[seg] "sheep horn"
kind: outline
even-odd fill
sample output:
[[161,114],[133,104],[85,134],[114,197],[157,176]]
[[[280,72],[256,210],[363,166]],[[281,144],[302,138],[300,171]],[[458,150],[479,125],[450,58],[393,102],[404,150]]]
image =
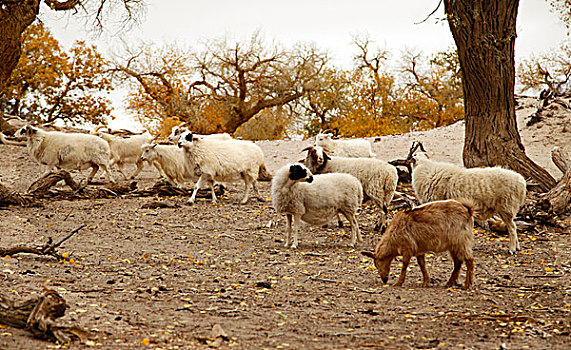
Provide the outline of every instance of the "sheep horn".
[[313,146],[309,146],[301,150],[301,152],[310,151],[314,149],[314,148]]

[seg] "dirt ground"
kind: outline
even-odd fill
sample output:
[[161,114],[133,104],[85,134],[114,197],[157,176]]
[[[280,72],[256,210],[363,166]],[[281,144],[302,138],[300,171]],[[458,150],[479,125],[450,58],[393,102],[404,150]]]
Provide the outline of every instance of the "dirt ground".
[[[62,323],[77,324],[92,332],[92,339],[85,344],[74,343],[63,348],[135,349],[140,348],[165,349],[225,348],[250,349],[420,349],[443,348],[485,349],[570,349],[571,255],[569,232],[542,227],[519,234],[522,250],[512,257],[507,253],[507,236],[476,228],[475,285],[471,291],[444,287],[453,266],[446,253],[427,257],[432,286],[423,289],[418,265],[412,263],[404,287],[383,286],[370,260],[359,253],[363,249],[370,249],[380,236],[373,232],[375,210],[365,205],[357,217],[366,242],[357,249],[351,249],[348,229],[303,226],[297,250],[283,248],[285,220],[272,210],[268,182],[260,184],[266,203],[251,200],[246,206],[238,204],[243,193],[242,184],[235,184],[217,206],[202,198],[193,206],[184,205],[186,198],[172,198],[181,208],[148,210],[141,207],[153,198],[125,198],[67,201],[44,201],[42,207],[0,209],[0,248],[23,244],[43,244],[49,236],[58,239],[82,224],[88,225],[59,249],[71,256],[73,262],[23,255],[0,258],[0,291],[22,299],[43,291],[43,286],[56,290],[70,304]],[[571,117],[558,110],[550,119],[527,128],[524,121],[534,111],[536,100],[523,99],[518,112],[521,134],[529,155],[558,179],[562,174],[551,164],[549,151],[556,144],[571,152]],[[384,137],[373,145],[379,158],[389,160],[405,157],[413,139],[422,141],[435,158],[460,163],[463,138],[463,123],[431,131]],[[22,147],[0,145],[0,183],[23,192],[41,173]],[[270,171],[303,157],[301,151],[310,141],[260,141]],[[45,349],[60,346],[32,338],[27,332],[0,325],[0,349]],[[139,189],[156,183],[157,171],[146,167],[138,180]],[[218,323],[228,336],[212,338],[212,329]],[[395,282],[399,269],[399,260],[393,263],[389,284]],[[78,179],[85,179],[87,171],[73,174]]]

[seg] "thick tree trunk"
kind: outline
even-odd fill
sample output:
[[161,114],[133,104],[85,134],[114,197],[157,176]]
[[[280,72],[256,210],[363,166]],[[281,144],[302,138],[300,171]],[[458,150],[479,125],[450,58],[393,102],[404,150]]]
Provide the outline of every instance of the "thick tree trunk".
[[459,59],[462,71],[466,126],[463,159],[465,167],[492,166],[499,165],[510,168],[535,182],[543,191],[547,191],[555,185],[556,181],[550,174],[527,157],[517,128],[514,91],[515,77],[514,47],[516,35],[516,20],[519,0],[445,0],[445,9],[451,31],[457,46]]
[[[34,21],[39,11],[39,0],[28,0],[26,1],[20,1],[4,3],[0,9],[0,96],[3,95],[11,74],[17,65],[21,54],[21,48],[22,34],[27,27]],[[4,131],[9,134],[14,132],[13,128],[7,123],[3,116],[3,112],[0,112],[0,132]]]

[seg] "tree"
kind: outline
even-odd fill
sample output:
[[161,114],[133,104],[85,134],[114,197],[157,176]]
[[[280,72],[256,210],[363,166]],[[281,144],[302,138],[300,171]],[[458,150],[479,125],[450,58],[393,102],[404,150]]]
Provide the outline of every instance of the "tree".
[[107,66],[105,61],[93,46],[88,45],[84,42],[76,42],[68,54],[61,49],[58,42],[41,23],[30,25],[25,32],[23,38],[23,53],[20,58],[18,65],[13,72],[6,88],[6,97],[11,105],[6,107],[7,112],[31,121],[46,122],[52,122],[59,119],[71,124],[87,122],[100,123],[105,123],[105,117],[110,116],[111,102],[101,94],[110,91],[111,85],[106,73]]
[[[114,18],[119,18],[120,22],[125,23],[135,19],[143,4],[142,0],[97,0],[93,1],[81,0],[28,0],[24,1],[0,0],[0,95],[3,94],[11,74],[17,65],[21,54],[22,35],[28,26],[34,22],[40,12],[40,4],[44,3],[51,11],[67,11],[84,12],[88,18],[93,18],[96,26],[100,28],[103,20],[112,12]],[[10,129],[3,117],[2,111],[0,109],[0,131]],[[124,10],[120,12],[116,9],[120,6]]]
[[518,73],[519,82],[524,86],[522,90],[535,89],[547,89],[556,96],[564,95],[571,93],[571,45],[567,44],[563,44],[558,50],[536,57],[533,56],[522,61],[519,66]]
[[267,45],[258,33],[254,33],[248,42],[229,42],[225,40],[213,40],[206,42],[204,49],[183,54],[172,47],[162,50],[132,52],[118,62],[115,70],[120,78],[134,81],[138,87],[137,93],[141,92],[145,95],[130,103],[133,109],[140,108],[139,112],[153,111],[156,118],[163,119],[175,116],[188,123],[198,132],[210,132],[219,131],[232,132],[262,111],[270,108],[282,106],[298,99],[314,89],[327,61],[327,56],[313,47],[299,45],[290,50],[285,50],[276,45]]
[[[403,64],[402,69],[407,76],[406,87],[416,93],[415,99],[407,104],[414,106],[416,104],[429,106],[434,105],[436,110],[429,107],[423,114],[427,116],[425,120],[432,128],[451,124],[464,118],[463,110],[461,72],[456,49],[435,54],[427,63],[420,53],[407,50],[404,54],[402,60]],[[423,101],[424,98],[429,101]]]
[[514,91],[515,81],[515,70],[514,47],[516,35],[516,20],[519,0],[444,0],[446,17],[457,47],[462,74],[466,126],[463,159],[466,167],[503,165],[514,170],[535,182],[542,190],[547,191],[555,185],[555,180],[549,173],[527,157],[516,124]]

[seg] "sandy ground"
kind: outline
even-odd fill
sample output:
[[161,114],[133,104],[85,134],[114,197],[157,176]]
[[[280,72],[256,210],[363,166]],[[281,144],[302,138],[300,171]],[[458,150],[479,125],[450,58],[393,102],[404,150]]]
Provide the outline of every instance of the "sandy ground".
[[[156,349],[234,348],[243,349],[362,349],[366,348],[569,349],[571,297],[569,232],[541,227],[529,232],[519,232],[522,251],[513,256],[507,255],[507,236],[476,229],[476,247],[475,285],[471,291],[444,287],[453,266],[445,253],[427,257],[433,286],[422,288],[419,268],[412,262],[404,287],[383,286],[369,259],[358,253],[362,249],[369,249],[380,237],[373,231],[375,209],[365,205],[359,214],[359,222],[366,241],[360,249],[351,248],[347,229],[304,226],[300,235],[300,246],[296,251],[283,248],[285,219],[274,213],[270,202],[238,204],[243,192],[241,184],[234,184],[218,206],[201,199],[193,206],[184,205],[186,198],[172,198],[181,208],[148,210],[140,208],[152,198],[125,198],[67,201],[45,201],[41,207],[0,209],[0,247],[22,244],[43,244],[48,237],[60,238],[81,224],[88,225],[59,249],[71,255],[73,263],[25,255],[0,258],[0,290],[16,298],[25,298],[42,291],[43,286],[54,289],[65,298],[70,306],[62,322],[78,324],[92,332],[93,339],[86,344],[73,343],[69,348],[132,349],[146,347]],[[528,155],[558,178],[562,175],[551,163],[549,152],[555,144],[571,151],[570,115],[554,109],[554,116],[531,127],[524,126],[528,116],[537,108],[535,99],[523,99],[518,110],[518,124]],[[379,158],[390,160],[405,157],[413,140],[421,140],[436,159],[460,163],[463,138],[463,123],[429,131],[381,138],[373,147]],[[0,183],[23,192],[41,173],[22,147],[0,145]],[[303,158],[301,151],[310,141],[261,141],[269,170],[273,172],[285,163]],[[43,349],[55,346],[32,338],[26,332],[0,325],[0,349]],[[158,178],[155,170],[147,167],[138,179],[140,188],[152,186]],[[208,339],[216,323],[226,331],[228,338],[224,340]],[[389,283],[394,282],[399,269],[397,260],[393,265]],[[262,194],[270,200],[269,183],[261,183]],[[73,175],[84,180],[88,171]]]

